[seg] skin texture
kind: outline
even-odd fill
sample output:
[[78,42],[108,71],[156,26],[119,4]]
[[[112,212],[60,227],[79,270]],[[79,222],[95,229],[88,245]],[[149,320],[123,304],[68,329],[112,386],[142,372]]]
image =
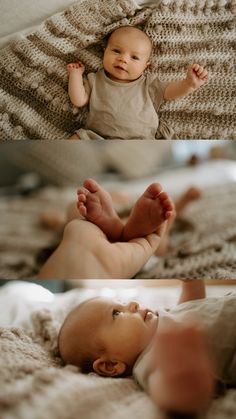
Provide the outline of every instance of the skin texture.
[[66,225],[62,239],[59,245],[43,266],[38,275],[39,279],[119,279],[131,279],[143,266],[156,251],[166,230],[167,224],[165,222],[158,232],[150,234],[144,237],[133,239],[127,242],[117,242],[111,243],[101,229],[93,223],[83,220],[73,220]]

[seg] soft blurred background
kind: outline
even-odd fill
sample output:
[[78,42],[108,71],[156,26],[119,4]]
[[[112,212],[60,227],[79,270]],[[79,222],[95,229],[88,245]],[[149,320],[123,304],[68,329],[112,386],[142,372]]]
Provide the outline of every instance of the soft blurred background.
[[184,221],[178,225],[177,234],[173,235],[172,252],[158,264],[158,270],[149,268],[144,274],[146,278],[195,278],[236,279],[236,216],[235,212],[236,198],[236,143],[232,141],[209,140],[183,141],[117,141],[78,142],[74,141],[36,141],[6,142],[1,144],[0,163],[0,278],[15,279],[35,278],[39,268],[60,240],[64,225],[48,225],[45,221],[45,212],[52,214],[58,212],[60,220],[65,220],[66,209],[69,203],[76,200],[76,189],[88,177],[93,177],[111,192],[116,209],[120,214],[127,214],[133,202],[151,182],[159,182],[174,200],[192,186],[198,187],[202,192],[202,198],[188,206]]
[[87,176],[94,177],[100,180],[113,180],[115,175],[116,180],[133,180],[151,176],[164,171],[186,167],[194,167],[209,161],[223,160],[223,167],[234,167],[228,163],[236,159],[236,145],[234,141],[220,140],[165,141],[132,141],[126,142],[117,140],[106,142],[102,141],[90,142],[47,141],[23,142],[14,143],[8,142],[1,144],[0,163],[0,187],[15,186],[24,179],[27,184],[27,174],[32,174],[32,181],[28,175],[28,182],[33,184],[35,180],[35,187],[47,184],[62,186],[68,186],[79,185]]

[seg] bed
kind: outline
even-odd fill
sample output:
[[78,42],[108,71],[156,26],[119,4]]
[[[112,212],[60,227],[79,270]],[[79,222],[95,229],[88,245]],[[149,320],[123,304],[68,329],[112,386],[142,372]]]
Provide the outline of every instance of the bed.
[[[1,385],[0,404],[1,419],[17,419],[50,417],[50,419],[74,419],[78,417],[85,419],[103,418],[124,419],[128,417],[154,419],[163,419],[169,416],[154,406],[149,397],[143,392],[132,378],[124,378],[114,379],[99,377],[93,374],[83,376],[75,366],[63,366],[57,351],[57,334],[64,317],[77,304],[87,298],[98,295],[119,298],[123,301],[127,299],[134,299],[149,307],[172,307],[176,303],[180,291],[178,286],[168,286],[145,287],[136,283],[135,286],[112,288],[107,287],[74,289],[63,294],[53,294],[41,286],[23,281],[15,282],[10,281],[7,285],[0,287],[0,300],[2,309],[0,316],[0,363],[1,367],[0,380]],[[229,389],[220,398],[213,400],[210,406],[201,416],[207,419],[219,418],[224,419],[231,418],[236,415],[236,389]],[[207,287],[208,296],[214,295],[221,295],[235,289],[235,285],[216,285]]]
[[87,113],[87,108],[80,109],[71,105],[67,91],[68,82],[66,68],[67,63],[80,59],[86,64],[86,71],[95,71],[100,69],[105,37],[108,33],[122,25],[137,25],[149,35],[153,43],[152,71],[164,82],[184,77],[187,65],[194,61],[206,66],[209,71],[209,82],[194,94],[180,100],[163,104],[160,110],[160,138],[195,139],[236,139],[235,112],[235,87],[236,78],[234,69],[235,19],[235,0],[196,1],[166,0],[151,1],[115,0],[104,1],[82,0],[75,2],[59,0],[48,2],[41,0],[34,7],[29,0],[25,0],[15,15],[15,2],[10,3],[4,0],[1,12],[1,36],[0,67],[1,71],[0,88],[0,139],[7,140],[32,139],[54,140],[69,138],[75,130],[84,126]]
[[[13,146],[15,154],[10,150],[11,157],[29,171],[33,169],[47,178],[46,185],[29,195],[12,195],[1,194],[0,199],[0,248],[1,252],[0,265],[0,277],[7,279],[24,279],[35,278],[40,267],[61,238],[62,231],[48,230],[39,222],[42,210],[59,210],[64,212],[68,204],[76,198],[76,188],[87,176],[96,178],[109,191],[121,192],[129,197],[127,202],[116,202],[116,209],[121,214],[127,213],[136,197],[143,193],[148,184],[158,181],[173,199],[181,194],[190,186],[195,185],[203,191],[201,199],[191,203],[177,219],[171,234],[171,246],[167,254],[161,258],[152,257],[142,271],[137,273],[136,278],[157,279],[189,278],[236,279],[236,215],[235,211],[236,199],[236,162],[228,159],[206,160],[194,166],[181,165],[177,167],[172,164],[161,166],[161,161],[165,161],[172,147],[171,142],[143,142],[138,148],[134,142],[120,142],[96,144],[89,142],[66,144],[59,146],[57,142],[50,142],[45,149],[45,143],[39,142],[24,147],[25,142],[20,142],[20,147]],[[107,171],[108,164],[111,170]]]

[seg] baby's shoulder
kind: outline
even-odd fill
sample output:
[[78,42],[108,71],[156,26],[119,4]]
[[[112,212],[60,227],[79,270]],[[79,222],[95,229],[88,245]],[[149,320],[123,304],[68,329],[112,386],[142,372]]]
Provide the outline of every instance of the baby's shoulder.
[[156,82],[160,82],[160,79],[159,79],[157,74],[155,73],[148,73],[145,75],[145,79],[146,83],[150,85],[151,84]]

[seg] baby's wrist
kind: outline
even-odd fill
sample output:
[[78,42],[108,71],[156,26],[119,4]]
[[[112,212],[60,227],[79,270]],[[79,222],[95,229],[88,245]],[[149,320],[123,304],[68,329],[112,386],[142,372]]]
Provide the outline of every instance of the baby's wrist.
[[186,91],[187,93],[191,93],[195,91],[197,88],[193,81],[191,79],[190,81],[188,77],[186,77],[183,81],[185,85]]

